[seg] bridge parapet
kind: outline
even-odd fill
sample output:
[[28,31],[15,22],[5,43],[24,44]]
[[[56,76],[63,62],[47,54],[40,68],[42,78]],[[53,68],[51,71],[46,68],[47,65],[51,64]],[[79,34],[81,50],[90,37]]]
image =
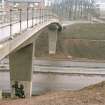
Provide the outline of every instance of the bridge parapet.
[[[14,36],[18,34],[19,34],[27,29],[31,28],[31,27],[39,25],[37,24],[42,24],[52,19],[56,19],[58,18],[57,15],[51,12],[50,9],[44,8],[46,9],[41,8],[43,9],[39,8],[41,9],[33,8],[28,8],[23,10],[21,9],[13,9],[12,11],[12,9],[8,11],[4,11],[5,14],[3,14],[1,20],[2,24],[0,24],[0,42],[4,41],[8,39],[13,39]],[[3,34],[5,35],[2,35]]]

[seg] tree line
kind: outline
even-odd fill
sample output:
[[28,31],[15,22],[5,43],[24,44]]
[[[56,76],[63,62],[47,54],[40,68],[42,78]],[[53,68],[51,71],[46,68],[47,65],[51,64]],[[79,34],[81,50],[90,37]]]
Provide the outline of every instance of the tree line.
[[95,4],[95,0],[54,0],[52,3],[51,7],[53,12],[57,14],[59,14],[57,15],[63,18],[70,19],[68,20],[72,19],[74,20],[77,19],[91,19],[93,17],[97,17],[99,16],[99,12],[98,14],[97,9]]

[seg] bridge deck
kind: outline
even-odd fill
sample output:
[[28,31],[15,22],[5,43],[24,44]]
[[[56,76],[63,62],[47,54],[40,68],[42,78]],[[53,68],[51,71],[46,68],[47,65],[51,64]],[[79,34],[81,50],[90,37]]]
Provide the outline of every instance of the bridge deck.
[[59,23],[59,21],[55,19],[52,20],[50,20],[42,24],[40,24],[34,27],[30,28],[29,28],[24,32],[20,33],[16,38],[15,36],[13,40],[9,40],[5,42],[0,44],[0,59],[2,59],[3,58],[15,49],[21,45],[26,41],[29,39],[30,39],[30,40],[32,44],[32,40],[36,40],[32,38],[31,40],[30,38],[33,36],[37,37],[39,34],[36,33],[43,31],[43,29],[52,23],[56,23],[55,22]]

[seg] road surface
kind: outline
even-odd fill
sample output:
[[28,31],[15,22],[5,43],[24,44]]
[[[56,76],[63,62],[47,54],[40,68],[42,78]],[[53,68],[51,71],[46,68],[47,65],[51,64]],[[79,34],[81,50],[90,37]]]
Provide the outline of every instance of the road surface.
[[[94,74],[101,75],[99,74],[104,75],[105,75],[105,62],[97,62],[81,61],[72,61],[64,60],[60,61],[54,60],[34,60],[33,63],[33,71],[35,72],[50,73],[48,72],[53,73],[59,73],[66,74],[64,73],[69,74]],[[3,59],[5,60],[1,61],[0,66],[0,70],[8,71],[9,70],[9,66],[8,61],[9,63],[8,59]]]

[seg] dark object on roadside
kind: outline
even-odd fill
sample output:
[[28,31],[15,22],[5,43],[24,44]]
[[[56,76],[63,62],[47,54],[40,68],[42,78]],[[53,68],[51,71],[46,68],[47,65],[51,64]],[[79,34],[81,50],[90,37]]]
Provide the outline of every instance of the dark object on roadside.
[[21,83],[20,85],[20,98],[25,98],[24,89],[24,87]]
[[24,87],[21,83],[19,88],[19,86],[17,80],[13,86],[12,84],[12,88],[16,89],[15,90],[15,96],[19,97],[20,98],[25,98],[24,89]]

